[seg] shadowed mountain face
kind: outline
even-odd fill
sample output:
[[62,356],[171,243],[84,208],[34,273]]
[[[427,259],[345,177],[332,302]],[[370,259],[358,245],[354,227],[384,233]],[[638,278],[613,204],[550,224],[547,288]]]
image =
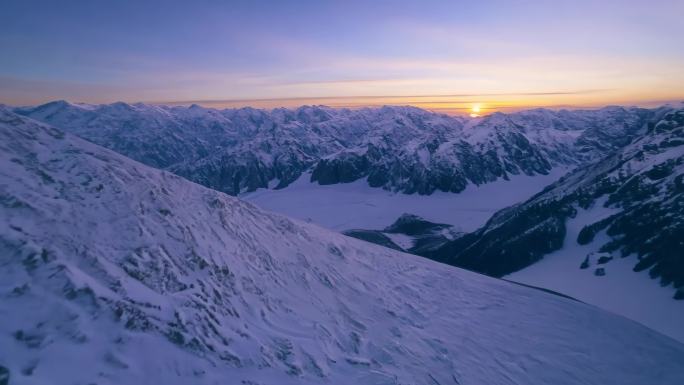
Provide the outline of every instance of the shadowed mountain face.
[[306,384],[325,383],[389,384],[412,383],[639,384],[681,384],[684,380],[684,346],[630,321],[584,304],[376,246],[270,213],[226,195],[148,167],[86,141],[0,108],[0,265],[0,375],[10,383],[187,384],[213,384],[227,381],[245,384]]
[[234,195],[260,188],[284,188],[307,171],[311,171],[311,180],[321,184],[344,183],[366,178],[370,186],[406,193],[430,194],[435,191],[460,192],[469,184],[482,184],[520,174],[533,175],[546,174],[555,166],[572,166],[603,157],[627,144],[644,129],[644,123],[657,112],[647,109],[611,107],[593,111],[553,111],[541,109],[511,114],[498,113],[476,120],[437,114],[411,107],[389,107],[353,110],[318,107],[303,107],[295,110],[279,109],[268,111],[246,108],[234,110],[217,110],[198,107],[171,107],[118,103],[94,106],[55,102],[36,107],[14,109],[17,113],[45,122],[154,167],[165,169],[208,187]]
[[[576,169],[526,202],[503,210],[494,215],[484,227],[423,254],[431,258],[494,276],[502,276],[533,264],[547,254],[563,247],[566,234],[566,222],[583,212],[606,212],[601,215],[589,215],[577,239],[571,240],[571,244],[586,244],[594,241],[598,233],[607,236],[599,251],[617,257],[634,259],[634,272],[648,269],[651,278],[658,278],[663,286],[671,285],[676,289],[675,298],[684,299],[684,110],[670,111],[656,123],[650,125],[649,131],[627,146],[601,161]],[[613,257],[605,256],[601,263],[608,263]]]

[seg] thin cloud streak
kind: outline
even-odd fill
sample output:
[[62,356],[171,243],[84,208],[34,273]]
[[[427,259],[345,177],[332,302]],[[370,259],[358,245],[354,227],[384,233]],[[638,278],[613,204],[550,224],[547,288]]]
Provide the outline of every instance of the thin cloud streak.
[[[541,92],[530,92],[522,94],[508,93],[476,94],[458,94],[387,96],[304,97],[288,98],[239,99],[225,100],[200,100],[153,102],[153,104],[168,105],[187,105],[196,104],[211,108],[230,108],[251,107],[268,109],[277,108],[293,108],[305,105],[323,105],[335,108],[348,108],[355,109],[369,107],[381,107],[387,105],[409,105],[432,111],[450,114],[462,114],[469,111],[476,103],[482,110],[482,115],[497,111],[514,111],[540,107],[556,109],[568,108],[573,109],[593,109],[613,104],[632,105],[652,107],[670,102],[678,102],[678,98],[666,99],[621,99],[616,102],[607,101],[601,95],[612,90],[579,90],[577,91]],[[600,96],[594,101],[586,102],[576,101],[566,102],[567,96],[579,98],[595,94]]]
[[[203,100],[167,101],[154,101],[149,103],[160,104],[176,105],[199,104],[232,103],[265,102],[292,101],[303,100],[324,100],[367,99],[392,99],[415,98],[438,98],[461,97],[480,97],[503,96],[539,96],[562,95],[579,95],[610,91],[612,89],[597,89],[593,90],[563,91],[541,92],[503,93],[472,93],[456,94],[394,95],[373,95],[365,96],[361,95],[349,96],[324,96],[302,97],[265,98],[243,99],[225,99]],[[436,103],[449,103],[447,102],[433,102]]]

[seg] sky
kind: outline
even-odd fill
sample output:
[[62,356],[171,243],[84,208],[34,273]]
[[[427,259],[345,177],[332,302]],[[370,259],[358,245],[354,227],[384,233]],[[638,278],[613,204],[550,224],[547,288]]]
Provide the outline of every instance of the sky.
[[0,0],[0,103],[15,105],[37,104],[58,99],[90,103],[107,103],[116,101],[173,104],[196,103],[213,107],[235,107],[247,105],[266,108],[315,104],[343,107],[407,104],[448,113],[468,110],[477,104],[485,111],[540,107],[591,107],[611,104],[652,105],[684,100],[683,0],[467,1],[399,0],[293,1],[144,1],[104,0],[70,1]]

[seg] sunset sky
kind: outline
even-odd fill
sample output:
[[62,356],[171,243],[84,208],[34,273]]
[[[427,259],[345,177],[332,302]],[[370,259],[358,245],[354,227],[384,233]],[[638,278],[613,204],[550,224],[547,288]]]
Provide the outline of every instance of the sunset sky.
[[610,104],[654,105],[684,99],[684,55],[683,30],[684,0],[565,1],[256,1],[56,1],[4,0],[0,14],[0,103],[16,105],[35,104],[57,99],[94,103],[120,101],[176,104],[195,103],[216,107],[255,106],[265,108],[309,104],[356,107],[389,104],[407,104],[447,112],[465,111],[478,103],[487,111],[543,106],[562,107],[589,107]]

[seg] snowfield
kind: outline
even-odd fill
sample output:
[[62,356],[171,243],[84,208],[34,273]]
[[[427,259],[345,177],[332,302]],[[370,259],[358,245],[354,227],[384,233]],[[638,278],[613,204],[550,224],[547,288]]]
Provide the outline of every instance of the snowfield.
[[371,188],[365,180],[332,185],[321,185],[310,181],[310,174],[305,174],[286,188],[277,190],[261,189],[254,192],[242,194],[240,198],[255,204],[262,208],[339,231],[358,228],[380,230],[391,224],[403,214],[407,213],[416,215],[433,222],[453,225],[455,231],[466,232],[473,231],[483,225],[498,210],[527,199],[564,174],[568,169],[560,167],[552,170],[548,175],[512,175],[509,180],[500,179],[480,186],[468,185],[465,190],[458,194],[437,191],[430,195],[406,194],[393,192],[378,188]]
[[633,322],[586,304],[368,244],[312,225],[263,211],[250,204],[143,165],[115,153],[0,108],[0,366],[10,371],[9,384],[359,384],[684,384],[684,345]]

